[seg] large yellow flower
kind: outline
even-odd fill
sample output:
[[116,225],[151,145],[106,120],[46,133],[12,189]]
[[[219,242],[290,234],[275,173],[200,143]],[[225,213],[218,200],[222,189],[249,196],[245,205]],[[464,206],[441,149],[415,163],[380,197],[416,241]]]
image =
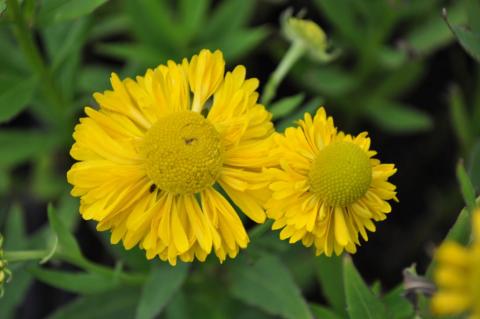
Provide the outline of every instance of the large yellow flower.
[[459,314],[470,310],[470,319],[480,319],[480,208],[477,209],[473,217],[473,229],[474,241],[470,247],[465,247],[461,246],[455,242],[447,241],[440,246],[435,254],[435,258],[438,263],[434,274],[434,278],[439,290],[433,297],[431,302],[432,310],[435,314],[444,315],[448,315]]
[[347,135],[342,132],[337,132],[331,117],[327,117],[324,109],[320,108],[313,119],[310,114],[306,113],[304,119],[298,122],[299,126],[288,128],[285,133],[276,135],[275,139],[277,146],[271,155],[273,159],[277,159],[279,167],[268,169],[268,174],[273,180],[270,187],[273,192],[272,197],[266,204],[268,217],[274,219],[272,229],[281,229],[280,239],[288,239],[291,244],[300,240],[308,247],[315,244],[317,256],[323,253],[330,257],[334,251],[338,256],[344,249],[353,254],[356,250],[356,245],[360,245],[359,234],[368,241],[367,230],[375,231],[374,221],[383,221],[392,209],[387,200],[396,199],[395,186],[386,180],[396,172],[394,164],[381,164],[379,160],[372,157],[377,153],[370,149],[370,140],[365,132],[355,136]]
[[120,80],[116,74],[111,75],[112,91],[93,94],[100,107],[97,111],[89,106],[85,108],[86,117],[80,119],[73,135],[75,142],[71,150],[71,156],[80,162],[75,163],[67,174],[68,180],[73,186],[72,195],[81,197],[80,212],[84,219],[98,221],[97,230],[111,230],[111,243],[122,242],[128,250],[138,244],[150,259],[156,256],[175,264],[178,256],[182,261],[203,260],[213,250],[221,262],[228,256],[235,257],[240,248],[246,248],[249,239],[239,217],[224,193],[251,219],[259,223],[264,222],[263,201],[269,196],[268,185],[260,170],[265,164],[272,140],[273,127],[270,113],[257,103],[258,79],[246,79],[246,70],[242,65],[225,74],[225,63],[221,52],[204,50],[190,60],[177,64],[171,61],[133,79]]

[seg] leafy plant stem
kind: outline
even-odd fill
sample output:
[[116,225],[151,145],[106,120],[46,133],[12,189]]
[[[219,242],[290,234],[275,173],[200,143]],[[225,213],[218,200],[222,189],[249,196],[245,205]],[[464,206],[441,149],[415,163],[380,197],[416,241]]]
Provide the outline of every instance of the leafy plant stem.
[[280,84],[288,72],[292,67],[306,51],[305,45],[299,41],[294,41],[290,47],[275,70],[270,77],[264,89],[261,100],[261,104],[268,105],[272,101],[276,94],[277,89]]
[[41,79],[42,86],[45,96],[53,107],[55,112],[59,112],[59,114],[64,114],[64,107],[65,105],[63,97],[58,89],[57,89],[50,71],[46,65],[36,45],[33,40],[31,33],[23,16],[18,1],[16,0],[7,0],[8,10],[14,23],[14,28],[16,37],[19,44],[35,73],[37,73]]
[[5,259],[10,263],[15,262],[29,261],[34,260],[38,260],[44,258],[48,253],[48,251],[44,250],[25,250],[23,251],[5,251],[4,254]]

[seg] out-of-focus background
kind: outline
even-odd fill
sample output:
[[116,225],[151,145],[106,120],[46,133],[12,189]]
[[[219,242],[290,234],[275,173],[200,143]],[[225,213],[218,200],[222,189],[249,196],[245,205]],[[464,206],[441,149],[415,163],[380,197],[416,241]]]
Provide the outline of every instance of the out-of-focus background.
[[[5,249],[37,249],[46,246],[51,235],[47,223],[47,204],[52,203],[63,222],[75,235],[83,253],[91,261],[111,267],[121,265],[127,271],[146,272],[152,266],[138,249],[126,253],[121,246],[110,246],[107,234],[96,232],[94,224],[80,220],[77,200],[70,196],[65,174],[73,162],[67,153],[72,143],[71,133],[85,105],[94,105],[91,93],[108,89],[110,72],[117,72],[122,77],[134,77],[170,59],[178,62],[204,48],[223,50],[229,70],[239,63],[246,66],[248,76],[259,78],[262,88],[290,45],[281,32],[280,16],[288,8],[319,24],[326,32],[330,45],[341,54],[330,63],[319,63],[306,56],[301,58],[281,84],[274,102],[283,101],[289,108],[276,107],[275,122],[279,131],[322,104],[341,130],[354,134],[367,130],[382,162],[396,163],[399,172],[391,179],[397,185],[399,200],[388,219],[378,224],[377,230],[352,258],[366,282],[386,292],[402,281],[402,269],[416,262],[419,273],[430,263],[432,248],[441,241],[464,205],[455,176],[455,165],[461,157],[478,190],[480,182],[480,94],[479,65],[461,47],[442,15],[444,7],[451,25],[467,25],[474,1],[410,0],[256,0],[189,0],[173,1],[151,0],[70,0],[19,0],[19,11],[12,13],[7,1],[0,1],[0,228],[5,237]],[[247,264],[260,250],[277,255],[307,301],[326,305],[329,299],[319,280],[323,268],[312,250],[279,241],[277,233],[272,232],[252,241],[252,247],[240,253],[239,259],[221,265],[213,258],[193,265],[183,287],[166,306],[161,318],[268,318],[276,316],[239,297],[244,288],[233,280],[244,270],[237,264],[244,260]],[[83,293],[72,288],[56,286],[38,270],[37,262],[11,266],[13,278],[5,287],[5,295],[0,301],[0,318],[87,318],[134,317],[140,293],[115,288]],[[76,272],[76,267],[52,261],[45,268]]]

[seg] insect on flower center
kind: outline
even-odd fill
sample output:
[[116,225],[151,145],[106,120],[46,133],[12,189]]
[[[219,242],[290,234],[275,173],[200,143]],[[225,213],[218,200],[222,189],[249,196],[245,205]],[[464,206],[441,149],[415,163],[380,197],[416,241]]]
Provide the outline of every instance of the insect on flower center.
[[371,182],[372,176],[372,170],[369,158],[366,152],[361,149],[358,145],[350,142],[336,142],[322,149],[313,163],[309,176],[310,187],[311,191],[317,194],[330,206],[345,206],[351,204],[364,195],[367,191]]
[[218,177],[223,163],[223,148],[220,135],[213,125],[199,113],[187,111],[182,111],[165,116],[158,120],[147,133],[142,144],[142,152],[146,160],[146,173],[158,189],[177,194],[183,194],[196,193],[212,185]]

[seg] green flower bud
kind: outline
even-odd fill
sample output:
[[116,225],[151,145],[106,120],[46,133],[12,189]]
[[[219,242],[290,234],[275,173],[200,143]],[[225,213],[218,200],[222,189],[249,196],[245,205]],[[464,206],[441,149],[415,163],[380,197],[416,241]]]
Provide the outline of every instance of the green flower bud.
[[329,46],[327,36],[321,27],[312,20],[304,19],[297,17],[292,17],[292,10],[287,10],[282,16],[281,20],[282,26],[282,30],[286,38],[293,43],[298,43],[305,47],[306,52],[308,53],[310,57],[317,61],[324,62],[329,62],[338,56],[339,52],[337,49],[333,52],[328,52]]

